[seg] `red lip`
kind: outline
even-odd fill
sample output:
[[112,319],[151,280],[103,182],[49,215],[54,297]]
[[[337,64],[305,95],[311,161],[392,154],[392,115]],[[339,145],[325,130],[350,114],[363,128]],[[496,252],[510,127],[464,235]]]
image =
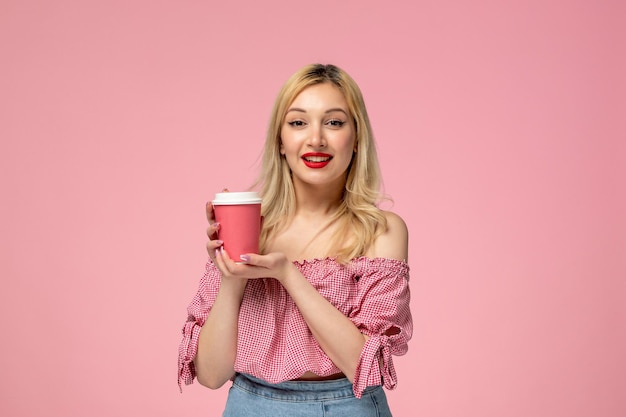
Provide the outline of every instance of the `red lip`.
[[[329,163],[333,156],[323,153],[313,152],[311,153],[307,153],[301,156],[301,158],[307,167],[317,169],[325,167]],[[309,160],[314,157],[317,160]],[[319,160],[320,158],[324,158],[323,160]]]

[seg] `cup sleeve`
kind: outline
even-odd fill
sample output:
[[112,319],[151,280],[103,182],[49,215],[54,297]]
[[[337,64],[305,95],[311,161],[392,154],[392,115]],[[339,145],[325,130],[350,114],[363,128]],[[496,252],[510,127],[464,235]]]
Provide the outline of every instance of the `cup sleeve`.
[[182,385],[190,385],[196,377],[196,373],[193,361],[197,352],[200,331],[206,320],[210,310],[216,298],[219,287],[221,274],[210,258],[206,265],[205,273],[200,280],[198,291],[187,308],[188,317],[182,328],[182,339],[179,346],[178,363],[178,382],[179,388],[182,393]]

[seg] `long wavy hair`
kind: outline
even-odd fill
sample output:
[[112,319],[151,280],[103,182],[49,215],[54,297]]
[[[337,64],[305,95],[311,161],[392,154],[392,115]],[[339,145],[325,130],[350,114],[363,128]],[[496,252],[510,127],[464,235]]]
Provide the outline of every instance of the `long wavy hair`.
[[339,223],[326,256],[335,258],[338,262],[345,263],[356,257],[364,255],[377,237],[387,229],[386,218],[377,205],[381,197],[380,189],[381,185],[379,165],[371,126],[361,91],[355,81],[343,70],[333,65],[311,64],[300,69],[288,79],[279,92],[272,111],[263,153],[261,172],[256,184],[263,199],[262,212],[264,219],[260,245],[261,253],[265,253],[265,248],[280,231],[289,224],[295,212],[296,198],[290,169],[285,158],[280,154],[281,130],[287,110],[299,93],[310,86],[322,83],[330,83],[338,88],[344,95],[355,127],[356,149],[347,172],[345,187],[339,209],[334,213],[330,224]]

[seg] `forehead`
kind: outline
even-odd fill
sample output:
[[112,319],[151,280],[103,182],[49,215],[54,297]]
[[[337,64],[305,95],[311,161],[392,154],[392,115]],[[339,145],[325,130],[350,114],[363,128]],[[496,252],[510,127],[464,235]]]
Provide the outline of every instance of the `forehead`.
[[331,83],[326,82],[324,83],[316,84],[305,88],[295,97],[289,108],[298,108],[306,110],[323,109],[323,108],[336,107],[342,108],[348,111],[348,104],[344,95],[338,87]]

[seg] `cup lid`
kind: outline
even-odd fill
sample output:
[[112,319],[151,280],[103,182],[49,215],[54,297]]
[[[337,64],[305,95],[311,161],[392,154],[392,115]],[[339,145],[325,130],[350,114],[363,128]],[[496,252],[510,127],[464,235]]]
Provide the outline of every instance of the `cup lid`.
[[226,205],[249,204],[260,204],[262,201],[257,192],[222,192],[215,194],[215,199],[212,201],[213,205]]

